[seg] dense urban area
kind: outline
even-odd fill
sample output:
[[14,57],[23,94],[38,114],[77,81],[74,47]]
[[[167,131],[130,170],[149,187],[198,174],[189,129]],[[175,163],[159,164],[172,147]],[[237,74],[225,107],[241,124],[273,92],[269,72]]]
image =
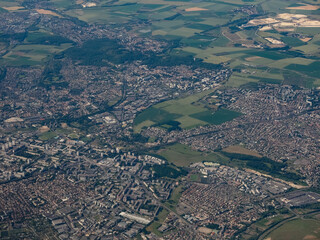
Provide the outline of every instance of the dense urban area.
[[305,239],[320,239],[320,14],[320,1],[243,0],[201,1],[97,0],[91,1],[41,0],[0,1],[0,239],[79,239],[83,240],[126,239],[191,239],[256,239],[260,240]]

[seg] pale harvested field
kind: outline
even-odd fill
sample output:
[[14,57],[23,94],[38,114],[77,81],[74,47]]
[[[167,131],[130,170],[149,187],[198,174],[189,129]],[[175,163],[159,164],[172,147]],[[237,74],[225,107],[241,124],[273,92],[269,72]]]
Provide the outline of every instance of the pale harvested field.
[[317,240],[318,238],[316,236],[312,235],[307,235],[302,239],[305,240]]
[[320,7],[320,6],[310,5],[306,5],[304,6],[292,7],[288,7],[285,9],[294,10],[318,10]]
[[301,41],[306,42],[310,41],[312,38],[300,38]]
[[14,6],[12,7],[2,7],[5,9],[9,11],[13,11],[23,9],[25,8],[21,6]]
[[231,153],[243,154],[257,157],[263,157],[260,154],[254,151],[249,150],[240,146],[230,146],[224,149],[223,150],[223,151]]
[[50,10],[40,9],[36,9],[37,12],[41,14],[52,15],[53,16],[62,17],[62,16]]
[[196,7],[191,7],[193,8],[189,8],[185,9],[186,12],[201,11],[207,11],[208,9]]

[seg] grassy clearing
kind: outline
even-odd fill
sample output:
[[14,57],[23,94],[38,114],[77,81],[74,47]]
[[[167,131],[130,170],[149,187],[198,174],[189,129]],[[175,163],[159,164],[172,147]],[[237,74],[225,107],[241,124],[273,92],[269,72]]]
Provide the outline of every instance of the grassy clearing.
[[191,175],[190,176],[190,181],[199,182],[201,179],[201,175],[199,174],[193,174]]
[[158,236],[161,237],[163,235],[158,229],[162,224],[168,215],[169,213],[169,211],[163,208],[158,214],[156,218],[157,220],[152,222],[146,229],[147,231],[152,232]]
[[308,76],[313,77],[319,77],[320,75],[320,61],[316,61],[308,65],[295,64],[291,64],[286,67],[286,69],[288,69],[300,72]]
[[220,109],[213,113],[212,111],[206,111],[190,115],[195,118],[209,123],[212,124],[218,125],[228,121],[230,121],[237,117],[241,116],[242,114],[238,112],[233,111],[226,109]]
[[112,12],[108,9],[104,8],[87,8],[83,9],[74,9],[64,12],[70,16],[75,17],[83,21],[90,23],[100,23],[104,24],[117,23],[124,23],[128,21],[130,16],[123,13],[122,14],[120,13]]
[[12,65],[16,66],[23,65],[39,65],[43,64],[43,60],[47,57],[51,55],[62,51],[72,46],[70,45],[72,44],[65,43],[67,44],[61,44],[60,46],[48,45],[35,44],[25,45],[19,45],[13,49],[3,57],[0,61],[2,63],[8,65]]
[[157,107],[150,107],[137,116],[135,120],[135,124],[139,124],[147,120],[153,121],[153,122],[161,124],[162,123],[173,120],[181,116],[181,115],[175,112],[173,113],[171,113],[165,110],[161,109]]
[[149,120],[146,120],[138,124],[134,127],[134,132],[137,133],[141,132],[141,130],[145,127],[149,127],[157,123],[154,122]]
[[311,78],[296,71],[290,71],[284,70],[286,71],[283,71],[284,80],[284,84],[292,85],[296,86],[300,86],[308,88],[312,88],[312,87],[316,86],[317,80],[316,82],[314,78]]
[[[247,67],[246,71],[238,72],[234,72],[230,78],[229,77],[228,81],[226,85],[232,87],[239,87],[246,84],[251,83],[256,83],[260,82],[263,83],[280,84],[284,81],[284,77],[282,74],[281,70],[274,68],[268,69],[267,71],[263,69],[253,68],[254,67],[251,68]],[[241,67],[243,67],[242,64]]]
[[305,45],[307,43],[305,43],[297,38],[293,37],[281,37],[281,39],[283,42],[291,47],[296,47]]
[[168,201],[171,206],[175,207],[178,203],[180,198],[183,191],[183,186],[181,183],[179,186],[175,188],[171,194],[171,195]]
[[51,0],[56,7],[60,9],[65,9],[73,5],[74,4],[73,1],[65,0]]
[[197,106],[191,104],[197,101],[201,98],[207,94],[197,94],[195,95],[189,96],[185,98],[178,99],[166,101],[155,106],[157,108],[170,112],[177,114],[184,115],[188,115],[200,112],[206,110],[205,108]]
[[204,121],[203,121],[187,116],[182,116],[184,117],[177,118],[176,121],[180,122],[180,127],[185,129],[189,129],[200,126],[205,125],[208,123]]
[[190,37],[194,35],[195,33],[199,33],[203,31],[202,30],[190,28],[185,27],[181,27],[181,28],[176,29],[169,32],[168,31],[168,35],[172,35],[186,37]]
[[291,56],[285,53],[282,53],[277,51],[273,51],[269,50],[270,51],[265,50],[267,51],[253,51],[248,53],[255,56],[258,56],[274,60],[278,60],[282,59],[291,58]]
[[57,136],[56,133],[52,132],[49,131],[49,132],[42,133],[39,137],[40,140],[46,141],[52,139]]
[[134,132],[140,132],[143,127],[151,126],[154,124],[161,125],[170,123],[170,121],[178,121],[181,128],[191,128],[197,126],[209,124],[209,123],[189,116],[196,113],[202,112],[207,110],[203,104],[194,104],[198,101],[205,96],[213,92],[213,90],[209,90],[204,92],[183,98],[166,101],[158,104],[152,107],[145,110],[139,114],[137,116],[134,121]]
[[298,58],[290,58],[278,60],[279,61],[274,61],[270,64],[268,66],[276,68],[282,69],[286,67],[291,64],[309,65],[310,64],[314,62],[315,61],[311,59],[296,57]]
[[287,223],[286,223],[275,230],[267,236],[267,239],[274,240],[285,240],[289,239],[291,240],[312,239],[319,239],[320,237],[320,221],[309,219],[297,219],[299,220],[294,220]]
[[209,90],[204,92],[183,98],[172,100],[166,101],[149,108],[138,114],[134,121],[134,131],[139,132],[144,127],[152,126],[154,122],[154,124],[168,129],[175,126],[182,128],[187,129],[203,125],[212,124],[220,124],[233,119],[241,115],[241,114],[236,112],[225,109],[220,109],[216,111],[208,110],[204,104],[198,101],[204,97],[213,92],[213,90]]
[[157,154],[161,155],[162,156],[168,160],[168,162],[172,163],[175,165],[180,167],[184,167],[188,166],[193,163],[205,161],[209,161],[218,162],[225,159],[219,155],[214,153],[206,153],[193,150],[188,146],[180,144],[174,144],[176,145],[169,146],[165,148],[158,151]]
[[11,1],[1,0],[0,3],[0,7],[13,7],[20,6],[20,1]]

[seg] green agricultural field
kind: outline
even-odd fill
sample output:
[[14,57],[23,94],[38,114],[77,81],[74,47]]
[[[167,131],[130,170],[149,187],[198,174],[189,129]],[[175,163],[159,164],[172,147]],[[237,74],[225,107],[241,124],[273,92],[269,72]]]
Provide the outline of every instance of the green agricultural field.
[[237,117],[241,116],[241,113],[225,109],[220,109],[213,113],[212,111],[206,111],[194,114],[191,115],[191,117],[213,124],[218,125],[228,121],[230,121]]
[[[280,84],[284,81],[284,78],[281,70],[274,68],[265,69],[261,69],[250,67],[246,67],[248,68],[244,71],[246,72],[234,72],[230,78],[229,77],[227,84],[225,85],[232,87],[239,87],[245,84],[252,82],[258,83],[259,82],[263,83]],[[252,61],[256,61],[254,58]]]
[[296,71],[306,75],[310,77],[319,77],[320,75],[320,61],[316,61],[308,65],[295,64],[291,64],[285,68],[287,69]]
[[108,9],[104,8],[88,8],[84,9],[73,9],[66,12],[65,13],[73,17],[75,17],[83,21],[90,23],[102,23],[106,24],[115,23],[123,23],[128,22],[130,18],[129,17],[128,15],[114,12],[112,12]]
[[[296,28],[296,32],[313,39],[306,43],[290,34],[274,30],[261,32],[253,28],[237,28],[246,22],[246,14],[232,11],[244,5],[259,5],[257,8],[259,13],[271,12],[274,16],[279,13],[294,13],[300,11],[286,10],[286,7],[292,6],[292,2],[273,0],[266,2],[262,0],[220,0],[197,2],[186,0],[177,1],[167,0],[160,0],[155,2],[151,0],[123,0],[110,2],[105,0],[99,3],[97,7],[83,8],[79,5],[75,5],[71,8],[66,6],[65,13],[90,23],[124,23],[134,19],[141,19],[150,21],[150,32],[145,32],[138,30],[140,35],[173,41],[179,43],[175,50],[181,50],[181,54],[185,52],[207,63],[218,64],[226,64],[233,68],[249,69],[256,66],[261,66],[281,69],[286,68],[290,70],[290,64],[310,65],[315,59],[305,58],[302,54],[316,55],[320,46],[316,42],[320,40],[319,28]],[[245,74],[233,74],[227,85],[237,87],[250,82],[281,84],[284,79],[281,73],[271,76],[249,76]],[[272,37],[283,41],[289,46],[290,50],[256,49],[242,46],[242,43],[247,43],[263,44],[267,43],[264,37]],[[184,122],[182,128],[204,124],[200,122],[192,122],[192,117],[183,114],[180,120]],[[316,73],[307,73],[302,67],[299,72],[310,77],[315,77]],[[318,79],[314,79],[303,85],[317,86]],[[317,16],[317,11],[303,11],[304,14]],[[56,4],[67,3],[63,0],[55,0]],[[221,33],[230,33],[229,39]]]
[[293,220],[284,224],[269,234],[266,239],[275,240],[286,240],[290,239],[291,240],[312,239],[319,239],[320,237],[320,221],[309,219],[300,219],[296,220]]
[[282,53],[278,51],[268,50],[270,51],[267,50],[263,51],[253,51],[248,53],[255,56],[259,56],[261,57],[270,59],[274,60],[278,60],[288,58],[292,57],[291,56],[285,53]]
[[191,128],[198,126],[210,124],[220,124],[224,122],[229,121],[242,114],[236,112],[225,109],[221,109],[216,112],[212,110],[208,110],[205,105],[199,102],[199,100],[213,92],[213,90],[209,90],[199,94],[197,94],[183,98],[166,101],[158,104],[145,110],[138,114],[134,121],[134,132],[140,132],[143,127],[148,127],[153,125],[162,127],[168,129],[174,127],[178,127],[186,129]]
[[180,124],[179,126],[184,129],[188,129],[200,126],[207,125],[208,123],[204,121],[199,120],[185,115],[181,117],[176,119],[176,121],[180,122]]
[[226,45],[231,41],[225,37],[221,35],[212,42],[211,46],[222,47],[228,46]]
[[173,120],[181,116],[180,114],[172,113],[169,112],[162,109],[160,109],[156,107],[151,107],[139,114],[135,120],[135,124],[139,124],[147,120],[157,123],[161,124],[162,123]]
[[301,73],[294,71],[284,70],[283,72],[284,80],[283,84],[298,86],[310,88],[317,85],[314,84],[317,83],[315,79],[301,74]]
[[230,78],[229,78],[227,83],[226,84],[227,86],[232,87],[240,87],[242,85],[252,82],[259,82],[259,79],[249,78],[248,74],[246,74],[234,72]]
[[134,132],[137,133],[141,132],[141,130],[145,127],[149,127],[157,123],[149,120],[144,120],[143,122],[139,123],[135,123]]
[[0,0],[0,7],[12,7],[21,6],[20,3],[21,1],[14,0],[10,1],[6,0]]
[[74,6],[74,2],[73,1],[65,0],[52,0],[50,1],[54,3],[54,7],[55,6],[60,9],[65,9],[72,6],[73,4]]
[[67,43],[63,44],[59,45],[61,46],[47,45],[36,44],[24,45],[19,45],[11,50],[6,55],[2,57],[2,60],[0,57],[0,63],[8,65],[18,66],[21,65],[41,65],[43,64],[43,60],[52,54],[61,52],[70,47],[71,47],[71,44]]
[[202,30],[190,28],[183,27],[181,28],[175,29],[169,32],[168,31],[168,35],[172,35],[186,37],[190,37],[194,35],[196,33],[200,33]]
[[291,58],[283,59],[275,61],[274,61],[270,64],[267,65],[270,67],[272,67],[282,69],[286,67],[291,64],[309,65],[310,64],[314,62],[314,60],[305,58],[301,58],[297,57],[298,58]]
[[281,40],[286,44],[292,47],[296,47],[305,45],[307,44],[297,38],[293,37],[281,37]]

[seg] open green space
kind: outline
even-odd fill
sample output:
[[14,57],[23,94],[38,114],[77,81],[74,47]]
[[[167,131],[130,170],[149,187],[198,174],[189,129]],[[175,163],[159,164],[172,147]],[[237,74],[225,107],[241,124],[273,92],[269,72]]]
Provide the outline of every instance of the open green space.
[[52,33],[44,31],[34,31],[32,32],[28,32],[28,34],[25,40],[26,43],[34,44],[53,45],[60,46],[61,44],[68,43],[72,43],[72,41],[66,38],[56,35],[52,34]]
[[304,45],[307,44],[297,38],[293,37],[289,37],[285,36],[280,38],[282,39],[281,40],[286,44],[292,47],[295,47]]
[[313,77],[319,77],[320,75],[320,61],[316,61],[308,65],[295,64],[291,64],[285,68],[287,69],[297,71],[302,73],[308,76]]
[[207,161],[219,162],[224,161],[228,158],[222,156],[215,153],[210,153],[200,152],[192,149],[188,146],[180,144],[176,144],[167,147],[158,151],[157,153],[166,159],[171,163],[177,166],[182,167],[188,166],[193,163]]
[[198,126],[210,124],[221,124],[225,122],[230,121],[235,118],[241,115],[241,113],[225,109],[219,109],[216,111],[212,110],[208,110],[208,107],[204,103],[200,102],[201,99],[211,94],[214,90],[210,90],[204,92],[183,98],[176,99],[163,102],[155,105],[145,110],[138,114],[134,121],[134,128],[135,132],[139,132],[143,127],[156,126],[163,127],[172,130],[180,128],[186,129],[191,128]]
[[252,169],[272,176],[278,178],[288,181],[292,181],[296,183],[304,185],[303,178],[301,175],[296,172],[290,171],[284,171],[283,169],[287,168],[288,164],[287,162],[280,162],[274,161],[266,157],[257,156],[237,153],[231,152],[227,152],[223,150],[220,153],[229,158],[228,164],[236,167]]
[[179,167],[186,167],[194,163],[199,162],[214,162],[234,167],[241,168],[246,168],[261,172],[287,181],[291,181],[295,183],[304,185],[303,179],[297,172],[289,171],[282,170],[288,167],[288,163],[277,162],[270,159],[266,157],[263,157],[251,154],[249,155],[231,152],[230,151],[206,152],[197,151],[186,145],[175,143],[177,144],[167,146],[153,153],[161,156],[166,159],[169,163],[173,164]]
[[241,113],[222,108],[213,113],[211,112],[213,111],[206,111],[190,115],[190,116],[195,118],[209,123],[212,124],[218,125],[228,121],[230,121],[237,117],[241,116]]
[[51,131],[43,133],[39,136],[39,140],[40,139],[44,141],[46,141],[52,139],[58,135],[54,132],[49,132]]
[[169,112],[155,107],[150,107],[137,116],[137,117],[135,120],[135,124],[139,124],[147,120],[154,122],[154,123],[163,124],[167,122],[175,119],[181,116],[180,114],[172,113]]
[[301,72],[285,70],[284,72],[283,70],[284,81],[283,83],[288,85],[292,85],[297,86],[310,88],[317,85],[314,78],[311,78],[303,74],[301,74]]
[[267,239],[274,240],[286,240],[290,239],[291,240],[312,239],[319,239],[320,237],[320,221],[315,220],[311,219],[296,219],[298,220],[293,220],[289,222],[288,222],[276,229],[267,236]]
[[161,208],[155,219],[150,225],[146,227],[146,229],[148,232],[152,232],[158,236],[159,237],[161,237],[163,235],[158,229],[164,221],[168,215],[169,213],[169,211],[167,209],[163,208]]
[[184,176],[188,173],[183,169],[181,169],[168,165],[154,165],[152,168],[152,169],[154,172],[154,177],[157,178],[164,178],[162,177],[176,179],[179,177]]
[[71,43],[64,43],[58,46],[53,45],[33,44],[19,45],[14,48],[1,58],[0,59],[0,63],[7,65],[12,65],[16,66],[21,65],[42,65],[44,60],[51,55],[54,54],[61,52],[70,47],[71,47]]
[[184,191],[184,186],[183,184],[179,184],[172,192],[169,199],[166,203],[166,204],[170,209],[175,210],[175,208],[177,205],[181,196],[183,191]]

